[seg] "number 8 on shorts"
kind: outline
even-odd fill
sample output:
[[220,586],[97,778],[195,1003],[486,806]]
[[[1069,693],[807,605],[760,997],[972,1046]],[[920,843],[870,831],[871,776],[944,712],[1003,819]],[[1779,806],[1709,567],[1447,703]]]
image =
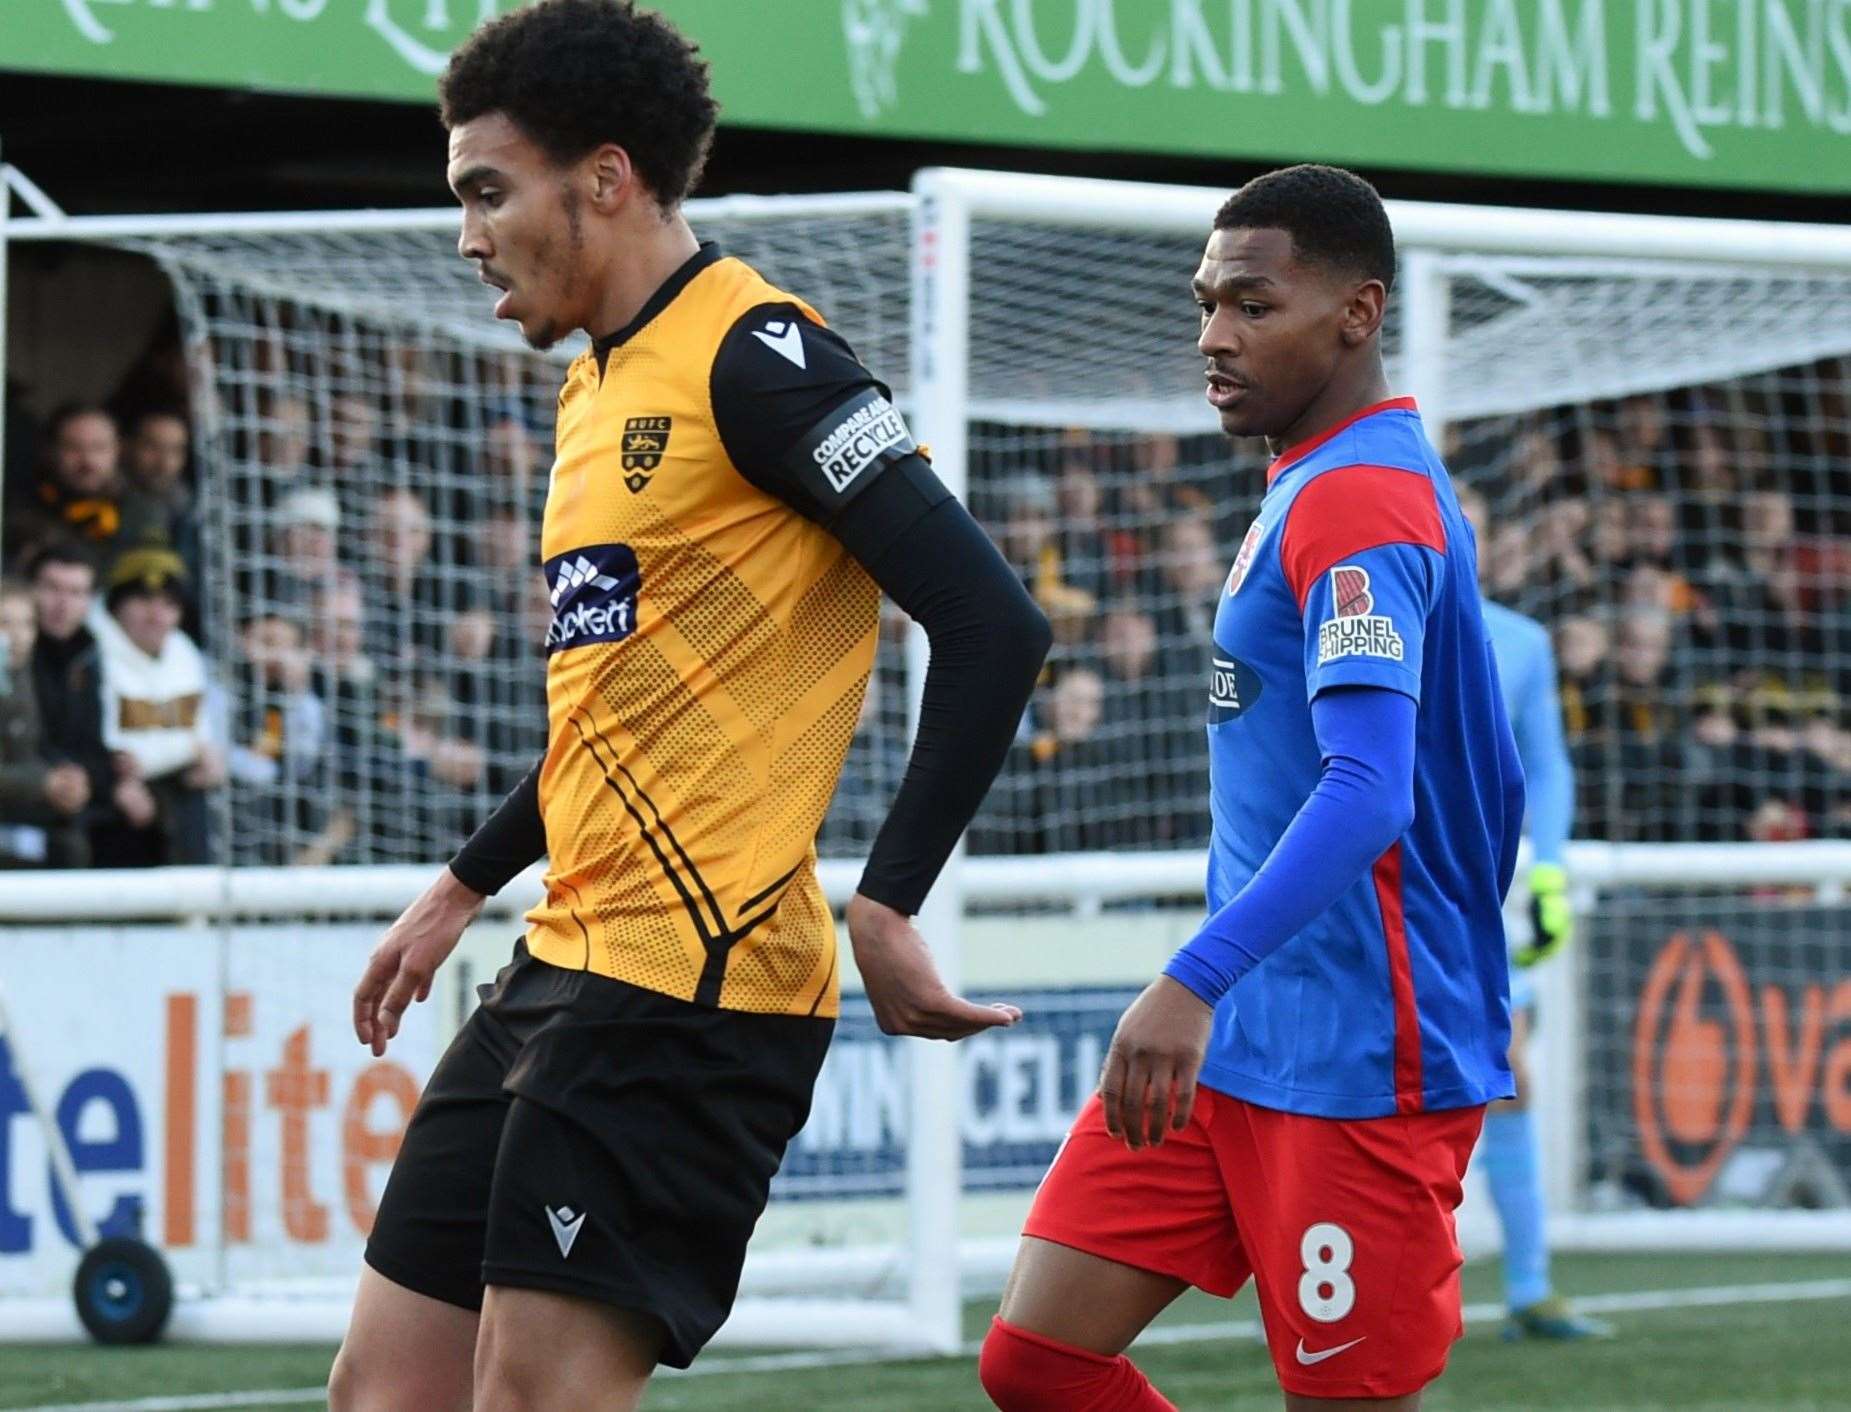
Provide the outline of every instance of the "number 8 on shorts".
[[1335,1323],[1347,1316],[1355,1305],[1356,1288],[1348,1273],[1354,1257],[1354,1242],[1343,1228],[1331,1222],[1318,1222],[1306,1228],[1300,1243],[1300,1257],[1303,1271],[1298,1284],[1298,1297],[1301,1308],[1312,1319],[1322,1323]]

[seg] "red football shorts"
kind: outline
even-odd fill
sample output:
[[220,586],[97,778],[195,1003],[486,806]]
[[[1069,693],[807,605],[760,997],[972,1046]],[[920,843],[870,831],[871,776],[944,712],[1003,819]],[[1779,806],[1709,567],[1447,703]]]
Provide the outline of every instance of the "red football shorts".
[[1023,1234],[1180,1279],[1218,1296],[1230,1297],[1253,1275],[1278,1380],[1288,1392],[1323,1398],[1386,1398],[1415,1392],[1439,1375],[1462,1326],[1458,1271],[1462,1263],[1454,1221],[1466,1166],[1482,1125],[1482,1107],[1360,1120],[1326,1119],[1271,1110],[1200,1088],[1189,1124],[1158,1147],[1133,1152],[1107,1134],[1097,1094],[1082,1110],[1035,1198]]

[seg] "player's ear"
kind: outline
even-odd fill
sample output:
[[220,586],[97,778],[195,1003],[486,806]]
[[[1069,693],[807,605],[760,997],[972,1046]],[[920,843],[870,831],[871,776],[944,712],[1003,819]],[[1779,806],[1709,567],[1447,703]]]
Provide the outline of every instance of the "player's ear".
[[1387,297],[1386,290],[1381,280],[1369,279],[1354,286],[1344,311],[1340,328],[1341,337],[1347,347],[1359,347],[1378,332],[1384,317]]
[[611,214],[630,193],[636,181],[635,171],[627,152],[617,144],[607,143],[595,149],[586,160],[586,170],[590,185],[589,197],[593,208],[603,214]]

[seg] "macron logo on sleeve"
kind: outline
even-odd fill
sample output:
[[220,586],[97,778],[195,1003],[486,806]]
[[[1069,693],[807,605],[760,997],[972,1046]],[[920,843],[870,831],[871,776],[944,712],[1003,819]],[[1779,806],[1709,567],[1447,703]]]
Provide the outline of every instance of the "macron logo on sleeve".
[[800,328],[795,321],[774,321],[767,324],[764,330],[753,330],[753,336],[766,346],[802,370],[807,370],[806,354],[802,341]]

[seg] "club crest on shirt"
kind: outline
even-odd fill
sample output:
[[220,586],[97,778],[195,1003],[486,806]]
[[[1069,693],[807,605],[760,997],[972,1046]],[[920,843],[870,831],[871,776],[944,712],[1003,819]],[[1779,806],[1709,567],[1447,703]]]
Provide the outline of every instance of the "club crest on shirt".
[[1334,616],[1320,626],[1318,665],[1353,656],[1371,656],[1399,662],[1404,659],[1404,643],[1389,617],[1371,612],[1375,605],[1368,570],[1358,565],[1340,565],[1329,571]]
[[1265,530],[1264,524],[1257,519],[1249,528],[1239,548],[1227,582],[1226,593],[1230,598],[1238,591],[1245,579]]
[[621,456],[625,484],[632,493],[638,493],[646,486],[665,454],[672,426],[672,418],[665,416],[645,416],[628,418],[624,425]]

